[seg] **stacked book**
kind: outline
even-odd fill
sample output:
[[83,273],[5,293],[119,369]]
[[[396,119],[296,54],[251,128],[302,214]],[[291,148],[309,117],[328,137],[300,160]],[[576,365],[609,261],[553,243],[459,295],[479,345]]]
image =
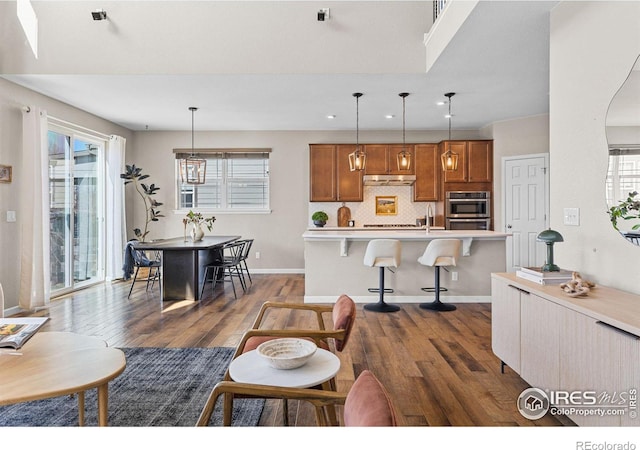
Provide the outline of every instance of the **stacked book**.
[[554,272],[544,271],[539,267],[522,267],[516,271],[516,276],[542,285],[558,285],[566,282],[572,280],[572,271],[562,269]]

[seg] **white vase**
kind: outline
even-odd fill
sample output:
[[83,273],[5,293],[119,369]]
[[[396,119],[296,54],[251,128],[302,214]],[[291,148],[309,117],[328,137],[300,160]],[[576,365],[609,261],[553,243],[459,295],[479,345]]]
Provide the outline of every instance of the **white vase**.
[[197,224],[193,224],[193,226],[190,234],[192,241],[192,242],[196,242],[202,240],[204,236],[204,232],[202,229],[201,225]]

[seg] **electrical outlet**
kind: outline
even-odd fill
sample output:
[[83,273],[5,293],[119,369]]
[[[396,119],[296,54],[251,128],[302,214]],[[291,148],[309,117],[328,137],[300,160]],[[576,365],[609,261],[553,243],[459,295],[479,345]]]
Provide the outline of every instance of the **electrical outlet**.
[[255,255],[256,259],[260,259],[261,255],[260,252],[255,252]]
[[575,226],[579,226],[580,216],[580,212],[579,208],[564,208],[563,213],[563,221],[564,225]]
[[451,280],[454,281],[458,281],[458,272],[456,271],[452,271],[451,274]]

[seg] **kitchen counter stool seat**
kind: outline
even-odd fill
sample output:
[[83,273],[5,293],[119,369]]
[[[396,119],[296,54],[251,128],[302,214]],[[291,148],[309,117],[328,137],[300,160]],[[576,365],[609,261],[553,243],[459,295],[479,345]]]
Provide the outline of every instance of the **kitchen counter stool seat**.
[[385,268],[396,268],[400,265],[401,257],[401,244],[399,240],[391,239],[374,239],[369,242],[366,249],[364,259],[364,265],[371,267],[379,267],[379,288],[368,288],[369,292],[379,292],[379,300],[377,303],[365,304],[363,309],[378,312],[395,312],[400,310],[400,306],[387,304],[384,300],[384,293],[393,293],[393,289],[389,289],[385,288]]
[[422,256],[418,258],[418,262],[423,265],[435,267],[435,287],[431,288],[422,288],[423,291],[435,293],[435,300],[430,303],[420,303],[419,308],[438,311],[452,311],[456,309],[456,305],[442,303],[440,300],[440,293],[448,289],[440,287],[440,267],[452,266],[456,266],[456,259],[460,254],[462,243],[461,239],[435,239],[430,242]]

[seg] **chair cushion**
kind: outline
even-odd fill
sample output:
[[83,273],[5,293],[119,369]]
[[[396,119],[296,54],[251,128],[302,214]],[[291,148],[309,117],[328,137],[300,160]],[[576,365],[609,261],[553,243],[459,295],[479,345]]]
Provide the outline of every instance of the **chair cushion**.
[[369,370],[364,370],[358,377],[351,388],[346,398],[344,409],[344,426],[397,426],[397,420],[395,411],[389,395],[385,388],[373,374]]
[[344,294],[339,297],[334,306],[332,312],[332,318],[334,326],[334,330],[345,330],[344,337],[341,341],[336,338],[335,345],[337,351],[342,351],[348,340],[355,320],[356,312],[355,302],[347,295]]

